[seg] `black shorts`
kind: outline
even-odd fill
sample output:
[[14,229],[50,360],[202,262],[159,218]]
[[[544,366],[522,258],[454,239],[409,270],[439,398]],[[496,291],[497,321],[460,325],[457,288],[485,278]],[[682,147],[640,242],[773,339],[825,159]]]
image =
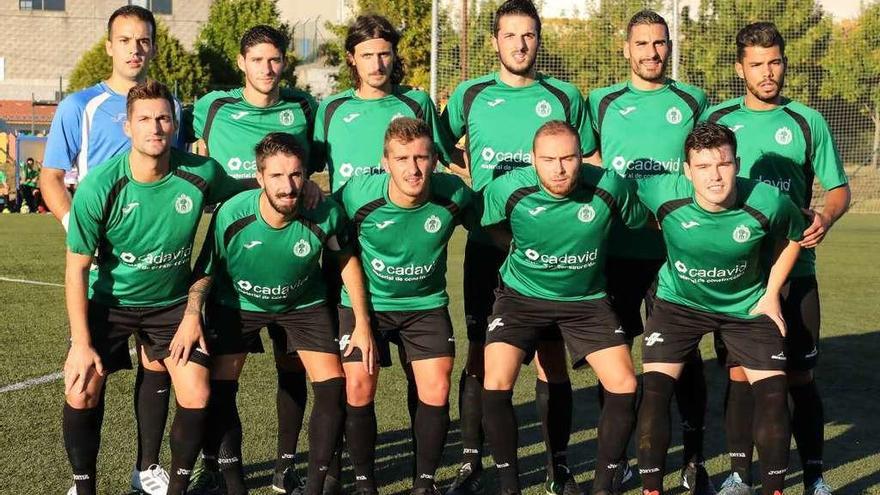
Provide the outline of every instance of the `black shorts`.
[[[380,366],[387,367],[392,366],[390,343],[402,346],[408,362],[441,357],[455,357],[455,343],[453,329],[447,307],[426,310],[400,311],[377,311],[370,314],[372,332],[376,343]],[[354,325],[354,313],[350,307],[339,306],[339,351],[342,355],[347,348]],[[356,348],[348,357],[342,357],[343,363],[359,362],[363,359],[360,350]]]
[[507,252],[491,245],[478,242],[468,239],[466,245],[463,266],[463,292],[468,341],[482,343],[486,341],[486,327],[495,299],[495,291],[499,285],[499,271],[507,256]]
[[517,347],[525,352],[524,363],[529,363],[533,358],[539,341],[564,340],[572,360],[572,366],[576,369],[586,365],[586,356],[600,350],[626,344],[626,336],[608,298],[567,302],[551,301],[524,296],[507,287],[497,290],[493,313],[489,318],[486,344],[501,342]]
[[645,337],[642,344],[642,358],[644,363],[683,363],[688,361],[688,356],[698,346],[703,335],[710,332],[717,331],[732,360],[750,369],[761,370],[785,370],[787,363],[784,341],[775,323],[768,317],[763,315],[753,319],[745,319],[702,311],[658,299],[654,303],[653,313],[646,323]]
[[338,349],[335,328],[332,323],[328,306],[323,303],[317,305],[284,313],[272,313],[248,311],[231,308],[218,304],[209,304],[206,310],[206,325],[208,338],[209,352],[214,355],[221,355],[247,353],[263,353],[264,349],[260,334],[262,328],[266,327],[277,354],[292,354],[298,351],[309,351],[331,353],[336,353]]
[[[111,307],[89,300],[87,314],[89,328],[92,344],[101,359],[106,372],[111,373],[119,370],[132,368],[128,344],[129,337],[134,334],[137,341],[143,348],[150,361],[162,360],[170,356],[169,346],[182,320],[186,306],[186,301],[163,307]],[[208,355],[196,348],[191,353],[189,360],[207,368],[209,361]]]
[[642,303],[644,300],[647,317],[651,314],[656,286],[657,275],[665,260],[631,259],[615,258],[609,257],[605,264],[606,289],[614,310],[617,314],[629,340],[633,340],[637,336],[643,333],[644,329],[641,312]]

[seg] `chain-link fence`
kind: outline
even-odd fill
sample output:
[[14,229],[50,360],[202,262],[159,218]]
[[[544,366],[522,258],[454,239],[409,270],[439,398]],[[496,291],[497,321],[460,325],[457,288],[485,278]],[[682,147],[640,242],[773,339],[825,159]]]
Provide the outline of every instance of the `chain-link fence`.
[[[786,39],[787,71],[784,95],[818,109],[829,123],[842,156],[853,192],[852,212],[880,213],[880,64],[880,37],[880,3],[876,0],[864,1],[860,17],[836,21],[814,0],[604,0],[563,2],[547,0],[536,2],[542,14],[542,45],[537,62],[539,71],[575,83],[585,95],[591,90],[619,82],[629,77],[629,66],[621,51],[630,15],[643,8],[652,8],[667,19],[674,42],[669,75],[705,89],[712,104],[744,94],[745,86],[734,72],[736,31],[752,21],[773,21]],[[497,70],[498,62],[491,45],[493,13],[502,0],[451,0],[438,4],[433,94],[441,107],[459,82]],[[818,187],[814,194],[814,205],[821,205],[823,196]]]

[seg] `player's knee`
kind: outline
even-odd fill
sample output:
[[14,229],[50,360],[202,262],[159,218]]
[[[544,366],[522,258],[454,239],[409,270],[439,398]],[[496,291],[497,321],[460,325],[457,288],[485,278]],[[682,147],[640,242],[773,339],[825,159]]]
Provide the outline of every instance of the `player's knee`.
[[505,376],[499,373],[493,373],[489,372],[484,376],[483,383],[484,389],[489,390],[512,390],[514,383],[514,377]]
[[357,407],[361,407],[369,404],[373,402],[375,393],[375,382],[368,378],[356,376],[352,376],[349,374],[346,378],[346,395],[348,404]]
[[622,373],[617,376],[613,376],[603,381],[602,385],[609,393],[619,394],[634,393],[637,388],[637,380],[633,374],[628,374]]
[[418,385],[418,393],[420,401],[433,406],[441,406],[447,404],[450,387],[450,382],[448,378],[444,377],[437,377],[427,380],[422,380]]
[[193,383],[189,383],[184,387],[175,388],[175,394],[177,402],[180,406],[189,409],[198,409],[207,407],[210,394],[210,388],[209,384],[206,380],[204,383],[199,382]]
[[100,401],[100,393],[93,393],[89,391],[78,393],[73,392],[66,394],[65,399],[67,404],[74,409],[91,409],[96,407]]
[[813,375],[812,370],[790,370],[786,372],[788,387],[797,386],[802,386],[810,383],[814,379]]

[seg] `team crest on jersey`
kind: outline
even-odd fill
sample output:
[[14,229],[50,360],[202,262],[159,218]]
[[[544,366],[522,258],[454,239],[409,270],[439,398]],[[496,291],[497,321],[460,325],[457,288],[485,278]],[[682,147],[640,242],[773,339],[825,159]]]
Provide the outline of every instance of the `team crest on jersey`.
[[311,253],[311,247],[309,243],[303,239],[301,239],[293,246],[293,252],[296,256],[300,257],[304,257]]
[[667,122],[673,125],[679,124],[683,119],[683,115],[678,107],[672,106],[674,107],[669,108],[666,114],[666,118]]
[[282,125],[286,126],[290,126],[294,123],[295,117],[293,111],[289,109],[287,109],[279,113],[279,121]]
[[590,204],[585,204],[578,210],[577,215],[578,219],[582,222],[587,223],[591,222],[595,218],[596,214],[595,210]]
[[180,214],[186,214],[192,211],[193,207],[193,201],[187,194],[182,194],[175,199],[174,204],[175,210]]
[[751,230],[747,226],[743,225],[738,225],[734,230],[732,236],[733,240],[739,243],[743,243],[749,240],[751,236]]
[[548,117],[552,111],[552,107],[549,102],[545,100],[540,100],[542,101],[538,102],[535,108],[535,112],[539,117],[544,118]]
[[776,142],[781,145],[787,145],[791,143],[793,139],[793,133],[788,127],[784,126],[777,130],[774,137]]
[[435,233],[439,231],[442,225],[442,223],[439,217],[435,215],[430,215],[424,224],[424,228],[426,232],[431,233]]

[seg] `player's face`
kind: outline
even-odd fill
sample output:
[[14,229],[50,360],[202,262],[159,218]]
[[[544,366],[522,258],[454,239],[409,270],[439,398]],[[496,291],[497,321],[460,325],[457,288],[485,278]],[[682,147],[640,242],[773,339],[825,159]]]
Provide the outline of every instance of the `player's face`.
[[118,16],[113,22],[110,32],[110,36],[105,45],[106,52],[112,59],[113,73],[129,80],[137,80],[141,75],[146,74],[149,63],[155,54],[155,47],[152,41],[152,30],[150,24],[135,17],[129,16]]
[[256,178],[262,188],[271,207],[284,216],[290,215],[296,211],[298,202],[298,196],[303,186],[305,180],[303,163],[295,156],[278,153],[263,159],[263,172],[257,171]]
[[535,63],[540,42],[535,20],[528,16],[516,15],[505,15],[499,19],[498,31],[492,39],[493,46],[504,69],[513,74],[521,76],[528,75]]
[[433,173],[437,160],[431,139],[423,137],[405,143],[393,138],[388,144],[382,162],[384,170],[391,175],[391,187],[407,197],[418,200],[424,198],[427,193],[431,174]]
[[737,73],[745,82],[748,92],[759,100],[766,102],[773,102],[779,95],[783,87],[786,67],[786,60],[778,46],[766,48],[757,46],[745,47],[742,61],[737,62],[735,66]]
[[633,27],[628,41],[624,44],[624,56],[629,61],[632,73],[636,77],[649,82],[659,82],[665,77],[666,62],[670,51],[670,43],[666,29],[662,24],[640,24]]
[[389,84],[395,61],[395,55],[391,42],[381,38],[375,38],[357,44],[354,48],[354,52],[347,54],[349,64],[353,65],[361,83],[376,89],[383,89]]
[[533,155],[534,155],[533,163],[543,187],[554,196],[561,197],[567,196],[577,185],[582,156],[576,138],[567,132],[562,134],[544,135],[537,139],[534,145]]
[[169,152],[175,131],[175,123],[172,112],[172,107],[169,101],[163,98],[157,99],[142,99],[134,101],[131,110],[124,125],[125,133],[131,138],[132,148],[144,155],[156,158]]
[[685,167],[685,175],[692,181],[697,198],[702,207],[708,205],[720,209],[728,208],[735,199],[736,195],[736,184],[735,179],[738,172],[738,165],[732,149],[728,144],[718,148],[714,148],[697,151],[691,150],[688,155],[688,162]]
[[285,55],[271,43],[261,43],[247,48],[245,55],[238,55],[238,67],[245,74],[246,86],[251,89],[263,94],[273,93],[278,87],[285,65]]

